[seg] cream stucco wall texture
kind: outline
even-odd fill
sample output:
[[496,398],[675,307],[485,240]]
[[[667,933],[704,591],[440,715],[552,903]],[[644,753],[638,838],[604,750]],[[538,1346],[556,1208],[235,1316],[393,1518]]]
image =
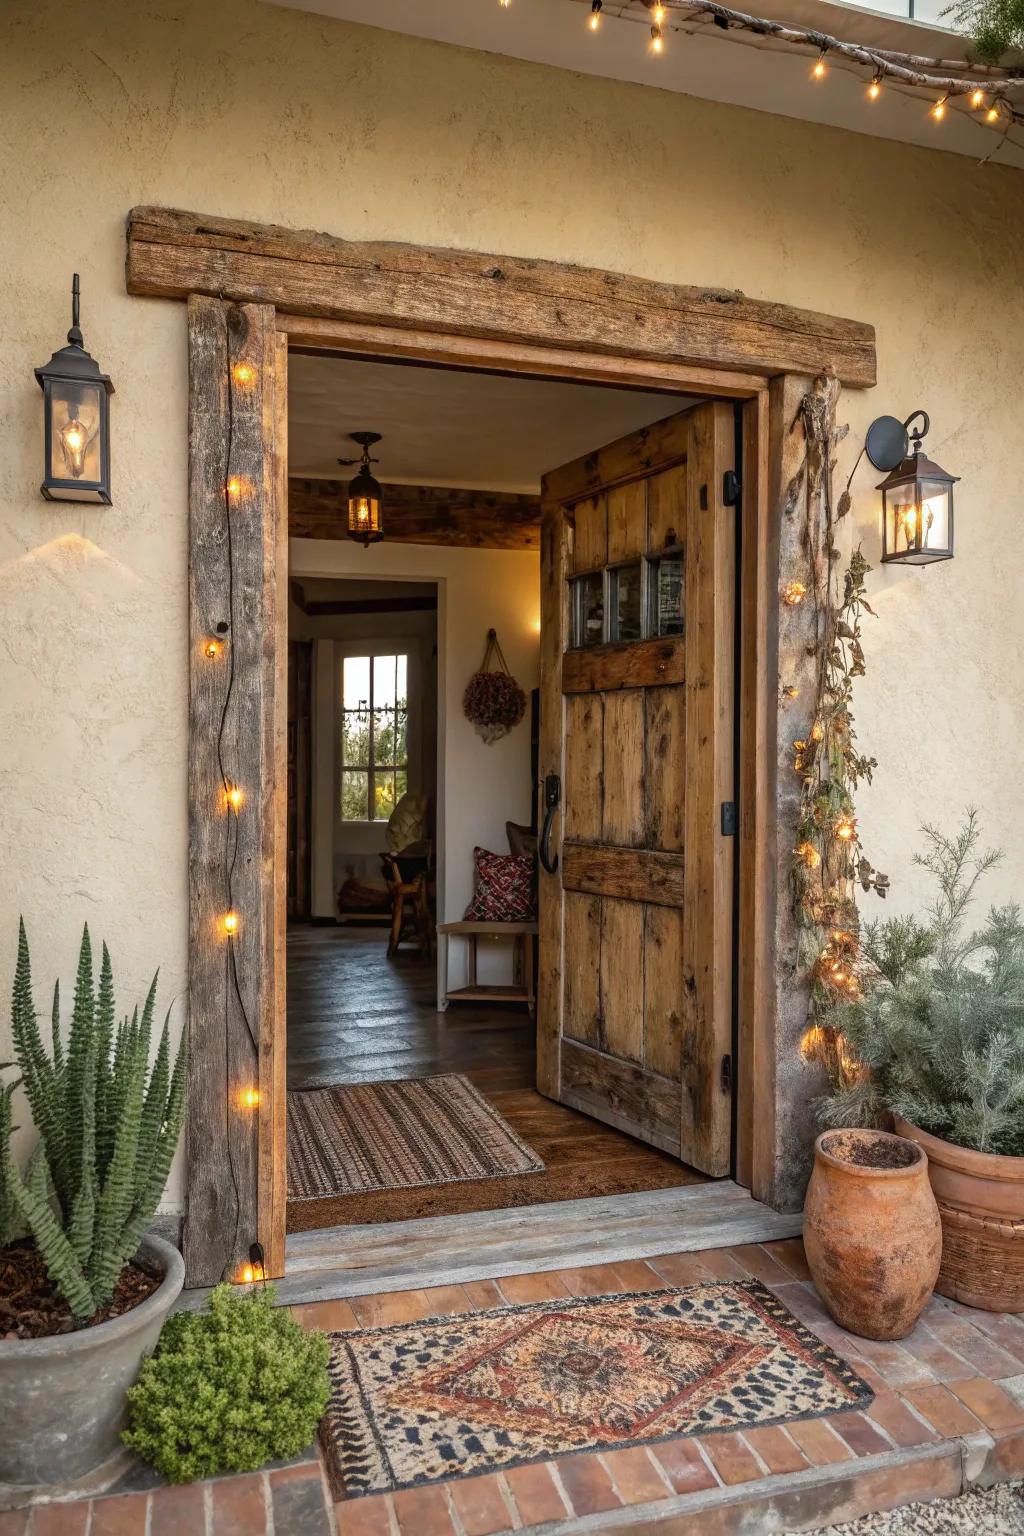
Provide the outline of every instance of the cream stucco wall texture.
[[[18,912],[30,927],[41,997],[58,972],[69,981],[82,920],[110,942],[122,989],[137,995],[159,962],[165,999],[186,986],[186,318],[181,304],[128,298],[123,282],[124,216],[134,203],[158,203],[368,238],[403,240],[579,262],[671,281],[706,283],[874,322],[878,333],[879,387],[842,403],[853,428],[842,454],[848,468],[873,414],[931,412],[930,452],[959,475],[957,559],[925,571],[876,571],[858,716],[862,746],[880,761],[875,787],[861,796],[862,824],[872,857],[893,876],[892,909],[910,908],[923,888],[910,859],[922,813],[950,825],[968,800],[981,808],[987,838],[1009,852],[990,890],[1004,900],[1020,890],[1022,719],[1020,479],[1024,442],[1017,380],[1024,328],[1024,175],[995,166],[623,83],[584,77],[239,0],[113,0],[72,10],[56,0],[0,0],[0,714],[1,980],[10,984]],[[64,339],[71,272],[82,273],[85,341],[114,379],[112,509],[52,507],[40,500],[41,408],[32,370]],[[879,549],[875,475],[863,464],[854,479],[856,531],[871,558]]]

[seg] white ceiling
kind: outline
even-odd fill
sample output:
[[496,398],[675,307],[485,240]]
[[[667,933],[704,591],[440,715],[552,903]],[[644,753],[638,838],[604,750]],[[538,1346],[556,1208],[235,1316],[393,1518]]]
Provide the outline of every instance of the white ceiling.
[[[669,31],[664,55],[654,59],[647,50],[647,19],[637,0],[605,0],[604,23],[596,35],[585,27],[590,0],[512,0],[506,9],[493,0],[267,0],[275,4],[602,77],[628,81],[971,156],[977,160],[990,153],[999,164],[1024,167],[1024,136],[1014,131],[1016,144],[957,107],[938,125],[928,114],[929,99],[888,84],[876,103],[865,100],[866,72],[833,56],[826,81],[811,83],[807,53],[783,52],[767,40],[703,25],[699,36]],[[873,47],[910,51],[933,59],[964,60],[968,44],[936,21],[947,0],[915,0],[915,10],[931,13],[926,22],[881,13],[897,7],[899,0],[878,0],[878,10],[832,0],[737,0],[738,8]]]
[[292,353],[289,362],[289,474],[298,477],[344,478],[354,471],[339,468],[338,458],[356,456],[360,450],[346,436],[353,429],[382,432],[375,472],[382,481],[531,493],[538,492],[542,474],[690,404],[685,397],[559,382]]

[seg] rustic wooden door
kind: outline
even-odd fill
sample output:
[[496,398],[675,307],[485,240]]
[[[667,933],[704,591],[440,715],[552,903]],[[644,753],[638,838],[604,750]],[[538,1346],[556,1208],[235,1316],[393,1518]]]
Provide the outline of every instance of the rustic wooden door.
[[543,1093],[666,1150],[715,1177],[730,1172],[732,1101],[732,908],[733,896],[735,511],[726,475],[735,470],[733,409],[707,402],[631,435],[545,476],[542,495],[541,800],[551,825],[540,881],[540,985],[538,1015],[538,1087]]

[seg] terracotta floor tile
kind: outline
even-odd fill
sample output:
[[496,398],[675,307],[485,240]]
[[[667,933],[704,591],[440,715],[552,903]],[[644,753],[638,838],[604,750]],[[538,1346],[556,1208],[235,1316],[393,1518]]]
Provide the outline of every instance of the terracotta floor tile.
[[509,1303],[525,1303],[556,1299],[564,1299],[570,1294],[556,1273],[537,1272],[505,1277],[498,1282],[500,1289]]
[[937,1437],[933,1428],[926,1424],[896,1393],[878,1393],[866,1413],[869,1419],[881,1426],[899,1447],[912,1447],[934,1442]]
[[910,1387],[902,1393],[903,1397],[930,1422],[942,1437],[954,1436],[973,1432],[982,1427],[978,1418],[944,1385]]
[[719,1480],[702,1454],[695,1439],[690,1437],[670,1440],[652,1446],[651,1451],[667,1475],[676,1493],[687,1493],[705,1490],[717,1486]]
[[94,1499],[92,1517],[89,1529],[90,1536],[145,1536],[149,1501],[147,1492]]
[[619,1497],[624,1504],[637,1504],[669,1497],[672,1491],[666,1479],[645,1448],[640,1445],[602,1452],[602,1461],[609,1472]]
[[663,1277],[666,1284],[683,1287],[709,1282],[717,1278],[711,1271],[701,1263],[696,1254],[688,1252],[656,1256],[650,1260],[652,1267]]
[[474,1310],[463,1285],[448,1285],[424,1289],[420,1293],[428,1308],[427,1316],[447,1316],[467,1313]]
[[269,1474],[270,1492],[275,1536],[334,1536],[325,1488],[318,1460],[293,1467],[280,1469]]
[[150,1536],[201,1536],[205,1530],[204,1489],[202,1484],[171,1485],[155,1489],[151,1495]]
[[717,1279],[726,1280],[744,1280],[749,1278],[747,1270],[732,1254],[728,1248],[697,1250],[693,1256],[705,1269]]
[[394,1506],[399,1529],[403,1536],[454,1536],[454,1526],[450,1517],[447,1498],[444,1489],[438,1486],[427,1486],[397,1491],[393,1496]]
[[502,1480],[498,1474],[491,1473],[480,1476],[458,1478],[449,1483],[449,1492],[466,1536],[491,1536],[512,1529],[514,1523],[512,1514],[503,1495]]
[[290,1307],[291,1312],[305,1328],[316,1331],[352,1331],[358,1329],[360,1325],[351,1305],[342,1298],[323,1302],[306,1304]]
[[754,1454],[736,1432],[711,1433],[700,1438],[703,1449],[711,1461],[721,1481],[728,1486],[758,1479],[765,1476]]
[[852,1341],[851,1350],[872,1365],[891,1390],[934,1384],[935,1378],[931,1368],[922,1361],[916,1359],[898,1343],[883,1342],[863,1339]]
[[389,1495],[373,1495],[341,1501],[334,1506],[335,1521],[339,1536],[392,1536],[392,1501]]
[[772,1474],[785,1474],[807,1469],[809,1464],[802,1452],[782,1426],[765,1426],[757,1428],[744,1430],[742,1437],[761,1459]]
[[371,1328],[420,1319],[432,1315],[430,1306],[425,1299],[427,1292],[414,1290],[395,1292],[352,1298],[350,1304],[360,1328]]
[[974,1327],[984,1333],[1016,1359],[1024,1366],[1024,1323],[1021,1316],[986,1312],[972,1309],[972,1315],[975,1320]]
[[619,1289],[628,1292],[632,1291],[637,1292],[659,1289],[665,1285],[665,1279],[645,1260],[627,1260],[615,1263],[614,1268],[619,1280]]
[[829,1416],[827,1423],[833,1428],[858,1456],[868,1456],[882,1454],[890,1451],[892,1446],[888,1438],[859,1411],[846,1411]]
[[893,1390],[890,1385],[876,1368],[867,1361],[855,1356],[852,1352],[848,1352],[845,1357],[857,1374],[876,1395],[889,1393]]
[[610,1477],[596,1454],[583,1453],[558,1459],[556,1463],[557,1472],[575,1513],[581,1516],[621,1507],[621,1503],[612,1485]]
[[27,1511],[14,1510],[6,1512],[0,1512],[0,1536],[25,1536],[28,1526],[29,1515]]
[[853,1458],[853,1452],[845,1442],[839,1438],[824,1420],[809,1419],[787,1423],[787,1429],[813,1466],[825,1466]]
[[802,1241],[797,1238],[771,1242],[762,1245],[766,1251],[798,1280],[811,1280],[810,1271],[807,1265]]
[[615,1267],[609,1263],[558,1271],[558,1276],[568,1292],[575,1296],[590,1296],[602,1294],[613,1294],[621,1290],[621,1283]]
[[527,1527],[565,1518],[568,1511],[564,1500],[552,1477],[549,1467],[543,1464],[539,1464],[506,1470],[504,1477],[523,1526]]
[[487,1310],[500,1307],[506,1304],[498,1285],[492,1280],[475,1281],[465,1282],[462,1288],[466,1294],[470,1307],[474,1310]]
[[37,1536],[85,1536],[88,1524],[90,1509],[89,1500],[67,1504],[37,1505],[32,1512],[32,1526]]
[[901,1341],[901,1347],[928,1367],[939,1381],[962,1380],[967,1376],[976,1374],[975,1368],[950,1349],[925,1324],[918,1324],[910,1335]]
[[1015,1430],[1004,1433],[998,1431],[995,1443],[989,1458],[988,1471],[995,1480],[1024,1477],[1024,1433]]
[[1017,1357],[1009,1353],[987,1335],[971,1327],[968,1337],[960,1338],[947,1334],[942,1341],[963,1358],[979,1373],[992,1381],[1014,1375],[1020,1367]]
[[264,1536],[266,1529],[266,1507],[264,1485],[261,1477],[257,1474],[224,1479],[212,1483],[213,1536]]
[[769,1285],[781,1284],[791,1280],[792,1276],[764,1246],[755,1244],[733,1246],[728,1251],[752,1276]]
[[949,1388],[989,1429],[996,1430],[1016,1429],[1024,1425],[1024,1408],[995,1383],[981,1378],[972,1378],[949,1383]]

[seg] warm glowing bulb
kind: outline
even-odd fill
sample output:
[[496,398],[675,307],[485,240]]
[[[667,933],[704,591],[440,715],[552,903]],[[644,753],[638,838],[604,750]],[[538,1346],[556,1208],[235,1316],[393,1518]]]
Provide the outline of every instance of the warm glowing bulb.
[[499,0],[500,8],[509,8],[512,0]]
[[226,800],[228,805],[237,812],[243,803],[244,795],[240,787],[233,785],[226,790]]
[[233,911],[228,911],[223,918],[223,925],[225,932],[229,935],[233,935],[238,931],[239,925],[239,918],[237,913]]
[[600,29],[601,23],[601,0],[594,0],[591,13],[588,19],[588,27],[592,32],[596,32]]
[[877,100],[881,93],[881,85],[879,79],[874,79],[868,87],[867,94],[870,100]]
[[63,456],[73,478],[80,478],[84,473],[86,452],[89,440],[85,427],[77,417],[71,417],[60,431],[60,440]]
[[835,825],[835,833],[836,837],[843,841],[850,841],[854,838],[856,830],[856,826],[854,821],[851,817],[843,815]]
[[936,121],[942,121],[946,114],[946,98],[944,97],[935,103],[931,109],[931,114]]
[[992,104],[986,113],[986,121],[993,124],[999,120],[1000,114],[998,106]]
[[368,499],[364,498],[360,498],[357,503],[357,520],[361,523],[366,523],[369,519],[370,512]]
[[812,725],[811,734],[811,738],[816,742],[822,741],[824,737],[824,727],[820,721],[816,720]]
[[821,865],[821,855],[815,846],[808,841],[804,841],[796,848],[796,854],[808,869],[815,869]]
[[214,659],[219,654],[220,648],[219,644],[214,640],[209,640],[205,647],[205,654],[207,658]]
[[979,108],[984,104],[985,98],[984,92],[980,89],[975,89],[972,93],[970,99],[971,106],[975,109]]
[[664,5],[660,3],[653,4],[651,13],[653,23],[659,27],[663,24],[666,18],[666,9]]
[[812,78],[820,81],[827,75],[827,66],[825,62],[824,54],[821,54],[815,63],[812,70]]
[[804,601],[808,588],[801,582],[793,581],[786,584],[782,589],[782,599],[787,606],[797,606]]
[[651,35],[650,50],[653,54],[658,55],[662,54],[664,47],[664,39],[659,26],[656,25],[651,28]]
[[241,479],[237,476],[233,476],[228,479],[226,488],[229,496],[236,498],[241,494],[242,486]]
[[826,1036],[820,1025],[814,1024],[807,1029],[800,1043],[800,1053],[803,1060],[808,1061],[814,1060],[825,1046]]
[[233,367],[232,375],[235,382],[244,387],[249,385],[255,380],[255,371],[251,364],[244,362],[240,362]]
[[243,1107],[250,1109],[258,1107],[260,1103],[260,1093],[258,1089],[254,1088],[247,1088],[242,1095],[242,1101]]
[[241,1273],[241,1283],[249,1285],[253,1283],[255,1276],[253,1267],[251,1265],[243,1266]]

